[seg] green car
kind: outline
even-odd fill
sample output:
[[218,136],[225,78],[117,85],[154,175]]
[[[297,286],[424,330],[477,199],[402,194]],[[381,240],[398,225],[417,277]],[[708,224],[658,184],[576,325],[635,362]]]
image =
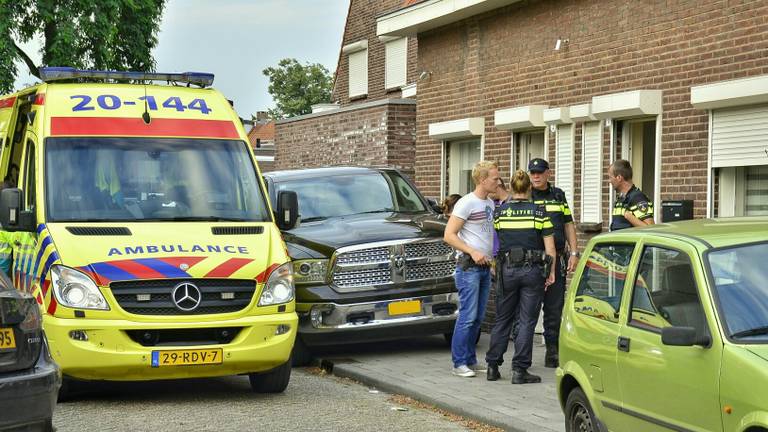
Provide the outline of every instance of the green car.
[[620,231],[597,236],[590,241],[575,273],[566,299],[560,336],[560,366],[556,371],[558,395],[565,415],[567,431],[634,431],[661,430],[690,431],[768,431],[768,216],[688,221]]

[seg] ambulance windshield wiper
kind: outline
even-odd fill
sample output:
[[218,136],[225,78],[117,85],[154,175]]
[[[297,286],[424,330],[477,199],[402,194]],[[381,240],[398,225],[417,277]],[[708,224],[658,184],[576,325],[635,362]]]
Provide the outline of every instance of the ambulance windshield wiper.
[[224,217],[214,216],[178,216],[174,217],[153,219],[160,221],[195,221],[218,222],[247,222],[247,219],[239,218]]

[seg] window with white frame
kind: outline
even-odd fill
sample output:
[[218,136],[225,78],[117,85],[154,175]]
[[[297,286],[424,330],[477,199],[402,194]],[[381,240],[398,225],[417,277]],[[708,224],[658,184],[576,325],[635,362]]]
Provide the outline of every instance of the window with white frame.
[[601,122],[588,122],[583,125],[582,175],[582,194],[581,223],[602,223],[602,213],[601,208],[602,202],[602,181],[603,177],[602,168],[602,149]]
[[348,55],[349,69],[348,67],[349,79],[349,97],[365,96],[368,92],[368,48],[353,52]]
[[481,159],[481,143],[479,138],[459,141],[450,141],[448,144],[449,164],[448,175],[448,184],[449,182],[448,194],[452,194],[456,193],[464,195],[474,190],[474,186],[472,178],[472,172],[474,165]]
[[535,158],[539,158],[546,159],[544,139],[544,130],[538,130],[536,131],[525,132],[519,133],[518,140],[517,140],[520,151],[519,169],[527,171],[529,161]]
[[571,124],[561,125],[557,127],[556,150],[556,158],[555,171],[556,177],[555,182],[556,186],[563,190],[570,205],[573,205],[574,175],[574,160],[573,129]]
[[385,43],[385,89],[398,88],[406,84],[407,80],[407,59],[408,39],[404,37],[389,41]]

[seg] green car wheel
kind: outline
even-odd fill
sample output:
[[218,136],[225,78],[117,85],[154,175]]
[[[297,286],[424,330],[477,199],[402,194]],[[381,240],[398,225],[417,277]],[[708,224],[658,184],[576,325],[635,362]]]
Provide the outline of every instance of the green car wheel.
[[598,432],[597,423],[592,409],[583,391],[579,388],[575,388],[569,393],[566,404],[566,432]]

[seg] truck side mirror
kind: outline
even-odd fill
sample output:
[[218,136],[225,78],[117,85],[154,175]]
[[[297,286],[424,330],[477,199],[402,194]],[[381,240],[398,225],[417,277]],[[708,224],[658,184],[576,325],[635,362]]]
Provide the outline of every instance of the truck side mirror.
[[442,215],[443,211],[443,210],[441,206],[433,199],[429,198],[427,201],[431,208],[436,212]]
[[675,346],[691,346],[698,345],[706,347],[710,345],[711,339],[707,336],[698,337],[696,328],[690,327],[684,327],[672,326],[663,328],[661,334],[662,342],[664,345]]
[[30,211],[22,211],[23,193],[19,188],[5,188],[0,193],[0,222],[3,230],[11,232],[17,231],[36,232],[34,212]]
[[280,191],[278,194],[276,216],[277,225],[280,230],[289,230],[295,227],[299,216],[298,199],[296,192],[292,191]]

